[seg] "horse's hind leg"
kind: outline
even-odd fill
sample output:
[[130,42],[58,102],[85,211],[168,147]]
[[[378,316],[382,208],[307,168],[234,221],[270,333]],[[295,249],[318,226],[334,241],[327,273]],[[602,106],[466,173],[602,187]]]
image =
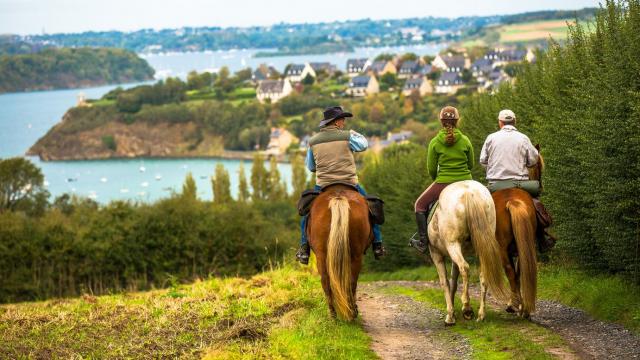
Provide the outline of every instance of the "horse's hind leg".
[[328,274],[324,265],[326,260],[320,256],[316,256],[318,273],[320,274],[322,287],[324,291],[331,316],[334,318],[336,317],[336,312],[333,303],[332,293],[331,291]]
[[481,287],[480,300],[479,310],[478,314],[477,321],[483,321],[485,317],[485,305],[487,289],[486,284],[483,273],[481,271],[480,273],[480,289]]
[[450,285],[450,289],[452,301],[453,304],[455,304],[455,297],[457,290],[458,283],[458,279],[460,272],[460,271],[457,264],[456,263],[452,263],[451,272]]
[[513,262],[509,255],[503,255],[502,260],[503,266],[509,282],[511,293],[510,299],[505,310],[510,313],[514,313],[518,311],[519,303],[520,305],[519,294],[519,290],[516,273]]
[[473,316],[474,313],[472,309],[470,304],[469,291],[469,266],[463,257],[461,248],[459,243],[453,243],[448,246],[447,249],[452,260],[458,267],[463,280],[463,287],[461,297],[463,309],[462,310],[463,317],[467,320],[470,320]]
[[447,273],[443,255],[435,248],[429,244],[430,255],[438,273],[440,285],[444,292],[447,309],[447,314],[445,320],[445,325],[455,325],[455,318],[452,298],[447,280]]

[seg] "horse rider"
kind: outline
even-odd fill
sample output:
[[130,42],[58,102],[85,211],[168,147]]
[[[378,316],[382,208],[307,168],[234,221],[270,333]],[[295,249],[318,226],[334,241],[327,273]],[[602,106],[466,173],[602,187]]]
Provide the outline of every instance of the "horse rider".
[[433,205],[438,199],[441,192],[449,185],[457,181],[472,180],[471,170],[474,165],[474,151],[470,140],[457,127],[459,116],[458,110],[452,106],[447,106],[441,109],[439,116],[442,128],[430,142],[428,148],[427,166],[429,174],[433,181],[431,185],[421,194],[415,203],[415,213],[419,239],[412,238],[409,245],[421,253],[426,253],[429,242],[428,235],[428,215]]
[[[309,140],[309,147],[306,158],[305,163],[309,170],[316,173],[316,181],[315,190],[319,190],[328,185],[335,183],[345,183],[353,185],[361,195],[366,196],[366,192],[358,182],[354,152],[362,152],[368,148],[368,141],[364,136],[352,130],[344,130],[346,118],[354,116],[350,113],[344,111],[340,105],[324,109],[324,116],[319,125],[320,131]],[[306,231],[306,226],[308,219],[308,214],[301,219],[301,229],[302,233],[300,247],[296,254],[297,260],[303,264],[308,264],[310,252]],[[374,238],[372,246],[375,259],[379,259],[386,253],[382,243],[382,238],[379,225],[372,224]]]
[[[535,166],[539,160],[539,153],[526,135],[518,131],[516,127],[516,116],[513,111],[506,109],[499,112],[498,121],[500,130],[489,135],[483,145],[479,161],[486,169],[486,178],[490,187],[497,182],[506,180],[517,181],[525,181],[529,180],[528,168]],[[541,231],[537,231],[538,245],[541,250],[550,249],[555,243],[555,238],[549,234],[547,227],[552,223],[551,218],[544,206],[537,197],[531,196],[539,219],[542,218],[543,222],[539,221],[543,226]]]

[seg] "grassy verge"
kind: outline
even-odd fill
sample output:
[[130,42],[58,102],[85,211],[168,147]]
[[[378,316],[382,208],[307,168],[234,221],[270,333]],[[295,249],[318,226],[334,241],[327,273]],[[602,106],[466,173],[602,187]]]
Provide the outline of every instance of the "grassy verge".
[[[446,332],[454,332],[467,338],[473,349],[473,358],[480,359],[551,359],[556,358],[545,350],[548,349],[562,349],[568,353],[569,349],[559,336],[544,328],[509,314],[495,312],[487,308],[485,322],[479,323],[474,320],[468,321],[462,320],[461,311],[461,302],[458,298],[456,302],[456,311],[457,325],[441,331]],[[396,287],[387,289],[390,293],[410,296],[414,299],[424,303],[431,307],[446,312],[446,308],[442,291],[435,289],[417,289],[405,287]],[[476,301],[472,300],[472,306],[476,312],[478,305]]]
[[204,355],[211,358],[298,358],[313,354],[313,358],[374,358],[369,348],[369,339],[358,324],[346,324],[332,320],[328,313],[318,278],[308,272],[286,268],[254,276],[250,279],[232,278],[201,281],[188,285],[178,285],[166,290],[93,297],[88,295],[78,299],[53,300],[44,302],[0,305],[0,358],[177,358],[198,358]]
[[[640,334],[640,286],[634,285],[617,276],[611,275],[594,275],[578,270],[566,268],[555,265],[544,265],[539,267],[538,284],[538,298],[558,301],[566,305],[582,309],[597,319],[618,323],[631,330]],[[437,281],[437,273],[434,267],[423,267],[406,269],[385,273],[371,273],[362,275],[362,281],[390,280]],[[478,282],[477,268],[472,267],[470,278],[471,282]]]

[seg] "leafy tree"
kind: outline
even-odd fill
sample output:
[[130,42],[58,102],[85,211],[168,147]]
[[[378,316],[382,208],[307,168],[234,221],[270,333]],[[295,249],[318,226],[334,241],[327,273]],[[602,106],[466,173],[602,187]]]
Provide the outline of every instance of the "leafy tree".
[[402,62],[409,61],[414,61],[418,60],[419,56],[414,53],[405,53],[400,57],[400,61]]
[[223,164],[217,163],[215,170],[215,177],[211,178],[214,197],[214,203],[226,204],[232,202],[231,192],[230,187],[230,180],[228,172],[225,168]]
[[307,175],[302,155],[298,154],[295,154],[290,157],[291,162],[292,174],[293,198],[297,199],[300,195],[306,188],[307,184]]
[[269,176],[267,171],[264,165],[264,159],[260,153],[257,151],[254,157],[251,174],[252,198],[253,202],[266,199],[268,192],[268,188]]
[[388,72],[383,75],[380,79],[380,87],[382,91],[386,91],[397,86],[398,84],[398,80],[396,74]]
[[195,200],[197,197],[197,187],[194,179],[190,171],[186,176],[185,179],[182,189],[182,198],[189,200]]
[[394,59],[395,58],[395,54],[391,53],[382,53],[375,57],[374,61],[390,61]]
[[34,165],[27,159],[17,157],[1,160],[0,158],[0,212],[11,210],[15,210],[21,207],[28,208],[34,203],[41,203],[42,198],[46,199],[49,195],[43,185],[44,181],[44,177],[40,169]]
[[277,161],[275,157],[271,155],[270,160],[270,167],[268,175],[267,188],[267,198],[272,201],[275,201],[285,199],[286,191],[285,187],[281,181],[280,173],[277,165]]
[[239,178],[238,197],[238,201],[243,203],[247,202],[250,198],[249,188],[248,185],[244,169],[244,163],[242,162],[240,163],[239,172]]
[[314,78],[311,74],[307,74],[302,80],[302,84],[308,86],[313,85],[315,82],[315,76]]

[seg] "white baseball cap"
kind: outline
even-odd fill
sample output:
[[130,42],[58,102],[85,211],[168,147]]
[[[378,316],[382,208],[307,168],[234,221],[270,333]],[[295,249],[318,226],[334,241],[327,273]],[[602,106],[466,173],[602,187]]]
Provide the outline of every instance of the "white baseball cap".
[[516,120],[516,116],[514,112],[512,110],[506,109],[501,111],[500,112],[498,118],[500,121],[507,122],[511,122],[515,120]]

